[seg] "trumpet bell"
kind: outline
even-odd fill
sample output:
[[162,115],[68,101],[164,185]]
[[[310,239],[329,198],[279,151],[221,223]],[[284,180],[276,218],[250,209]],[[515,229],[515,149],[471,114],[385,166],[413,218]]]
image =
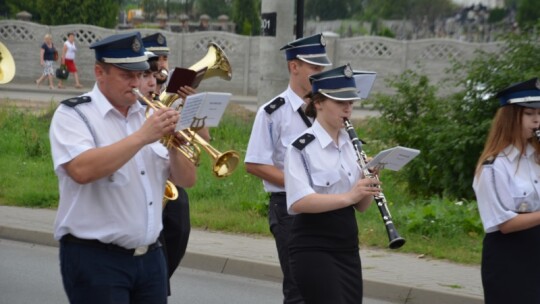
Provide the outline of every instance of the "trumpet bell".
[[232,174],[236,168],[239,162],[239,154],[235,151],[231,150],[227,151],[216,157],[213,163],[213,167],[212,171],[214,175],[219,178],[226,177]]
[[211,42],[208,46],[207,54],[201,59],[196,63],[189,68],[190,70],[197,71],[207,68],[205,73],[203,79],[207,79],[213,77],[219,77],[223,79],[228,81],[232,79],[232,68],[226,55],[224,51],[215,43]]
[[164,194],[163,193],[162,205],[165,206],[168,201],[171,200],[176,200],[178,197],[178,191],[176,187],[171,181],[167,180],[166,182]]
[[16,69],[14,60],[11,54],[5,45],[0,42],[0,84],[5,84],[9,82],[14,78]]

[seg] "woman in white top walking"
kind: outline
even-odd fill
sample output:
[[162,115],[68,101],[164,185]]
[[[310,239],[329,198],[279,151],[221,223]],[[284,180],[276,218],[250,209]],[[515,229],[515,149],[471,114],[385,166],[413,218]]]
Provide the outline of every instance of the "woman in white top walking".
[[[75,63],[75,56],[77,49],[75,43],[75,33],[69,33],[68,38],[65,42],[63,48],[61,60],[61,64],[65,64],[69,73],[73,74],[75,81],[75,88],[83,88],[79,81],[76,64]],[[58,88],[64,88],[62,79],[59,79]]]

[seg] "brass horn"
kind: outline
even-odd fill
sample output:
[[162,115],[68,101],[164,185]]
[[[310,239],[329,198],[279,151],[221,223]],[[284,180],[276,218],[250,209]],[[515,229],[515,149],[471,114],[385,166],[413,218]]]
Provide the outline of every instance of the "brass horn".
[[0,84],[5,84],[11,81],[15,74],[16,69],[14,60],[11,54],[5,45],[0,42]]
[[[207,68],[202,79],[207,79],[216,76],[228,81],[232,80],[232,68],[224,51],[214,42],[209,43],[206,55],[197,62],[188,68],[189,69],[197,72],[205,68]],[[175,93],[170,93],[163,91],[159,97],[160,101],[164,104],[169,106],[180,97]]]
[[179,151],[181,152],[197,166],[199,162],[201,148],[206,151],[212,160],[212,171],[215,177],[220,178],[230,176],[238,165],[239,159],[239,153],[233,150],[230,150],[222,153],[212,146],[196,133],[196,131],[190,128],[185,130],[177,131],[186,139],[186,143],[178,146]]

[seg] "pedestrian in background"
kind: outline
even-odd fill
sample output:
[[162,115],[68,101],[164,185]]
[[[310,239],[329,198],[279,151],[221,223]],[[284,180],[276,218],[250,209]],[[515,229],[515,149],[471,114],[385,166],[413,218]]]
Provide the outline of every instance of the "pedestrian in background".
[[[75,44],[75,33],[69,33],[66,41],[64,42],[61,59],[61,65],[65,65],[70,74],[72,74],[75,80],[75,88],[83,88],[79,81],[78,72],[77,67],[75,63],[75,59],[77,48]],[[58,88],[64,88],[62,79],[59,79]]]
[[306,108],[306,115],[315,118],[314,124],[288,146],[285,157],[285,187],[287,195],[287,212],[295,217],[291,228],[288,248],[291,273],[306,304],[355,304],[362,303],[363,294],[362,273],[359,251],[358,229],[354,210],[364,212],[370,205],[374,196],[380,194],[379,181],[372,178],[365,178],[357,162],[357,156],[350,138],[344,127],[344,118],[350,119],[353,101],[360,101],[352,69],[348,64],[310,77],[312,84],[311,101]]
[[50,89],[54,89],[53,77],[54,73],[54,69],[55,53],[58,54],[53,44],[51,34],[45,34],[43,43],[40,49],[40,63],[43,68],[43,71],[41,77],[34,81],[39,88],[42,81],[46,78],[48,79]]
[[540,182],[540,145],[537,130],[540,126],[540,82],[535,78],[511,86],[499,92],[496,96],[500,101],[500,106],[492,123],[484,149],[478,161],[473,185],[483,226],[486,233],[483,242],[481,272],[485,304],[505,304],[509,303],[532,304],[540,304]]

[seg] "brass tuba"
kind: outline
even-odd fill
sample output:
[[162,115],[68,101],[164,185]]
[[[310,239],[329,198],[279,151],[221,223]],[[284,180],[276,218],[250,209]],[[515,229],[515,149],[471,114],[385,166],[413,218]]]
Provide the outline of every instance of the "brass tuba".
[[0,84],[5,84],[11,81],[15,74],[16,69],[14,60],[11,54],[5,45],[0,42]]
[[[207,68],[202,80],[217,76],[229,82],[232,78],[232,68],[224,51],[214,42],[209,43],[207,52],[205,56],[197,62],[188,68],[189,69],[195,71],[199,71],[205,68]],[[168,106],[172,105],[174,101],[180,97],[175,93],[169,93],[164,91],[160,94],[159,98],[162,103]]]

